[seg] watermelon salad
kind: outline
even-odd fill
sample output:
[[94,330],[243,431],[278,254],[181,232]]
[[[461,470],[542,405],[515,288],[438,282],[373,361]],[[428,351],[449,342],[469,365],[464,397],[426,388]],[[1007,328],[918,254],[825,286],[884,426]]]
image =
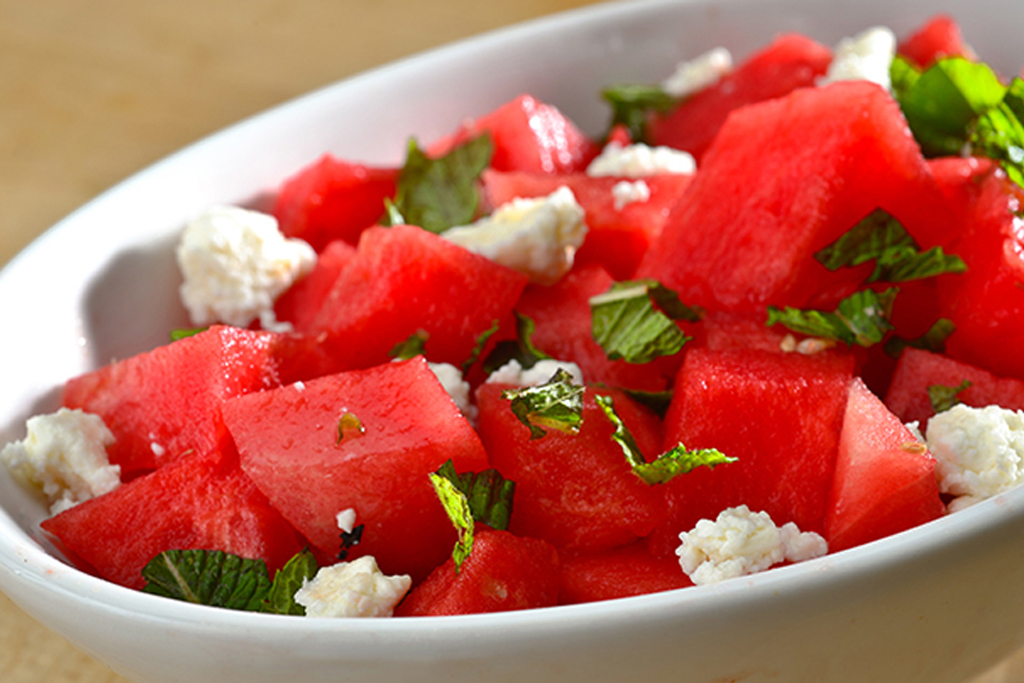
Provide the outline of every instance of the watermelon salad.
[[660,83],[610,85],[602,94],[613,112],[606,134],[588,136],[553,105],[525,94],[425,145],[411,139],[402,167],[372,167],[326,154],[284,181],[270,214],[218,206],[189,222],[178,246],[182,298],[196,329],[172,331],[170,343],[66,381],[59,411],[29,419],[26,438],[1,450],[11,475],[47,498],[52,513],[41,529],[77,566],[122,586],[221,607],[313,616],[453,615],[582,603],[706,584],[855,547],[920,525],[1007,490],[1024,479],[1024,264],[1024,81],[994,72],[967,47],[954,20],[938,15],[902,38],[879,26],[828,47],[801,35],[785,34],[736,64],[724,47],[683,62]]

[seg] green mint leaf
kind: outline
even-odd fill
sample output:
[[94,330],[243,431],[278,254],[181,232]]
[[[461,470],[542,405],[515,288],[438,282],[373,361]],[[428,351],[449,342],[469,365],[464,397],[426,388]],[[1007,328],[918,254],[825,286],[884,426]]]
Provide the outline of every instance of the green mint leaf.
[[898,292],[898,288],[890,288],[880,293],[869,290],[858,291],[841,301],[834,312],[798,309],[791,307],[780,308],[773,306],[768,307],[768,326],[779,324],[795,332],[816,337],[844,342],[851,346],[855,344],[867,347],[880,342],[892,327],[889,321],[893,302]]
[[937,353],[945,352],[945,342],[955,330],[955,325],[950,319],[940,318],[920,337],[913,339],[905,339],[901,337],[895,336],[886,341],[884,348],[887,355],[897,359],[908,346]]
[[976,122],[970,138],[973,153],[982,154],[1000,162],[1010,179],[1019,185],[1024,187],[1024,82],[1018,77],[1013,80],[1007,90],[1002,102],[983,113]]
[[495,530],[507,530],[512,510],[515,488],[515,482],[505,479],[496,469],[488,469],[478,473],[471,472],[457,473],[451,460],[448,460],[436,473],[452,482],[466,498],[474,521],[486,524]]
[[612,106],[612,118],[609,129],[621,124],[628,129],[633,141],[639,143],[649,143],[648,122],[651,113],[666,113],[674,107],[678,100],[665,92],[661,87],[650,85],[627,84],[608,87],[601,94],[603,99]]
[[[462,491],[457,484],[446,476],[445,466],[428,476],[446,513],[458,532],[458,539],[453,550],[453,557],[456,573],[460,571],[462,564],[472,551],[474,532],[474,518],[467,497]],[[450,467],[452,473],[454,468]]]
[[632,389],[621,388],[622,391],[635,401],[648,408],[658,415],[660,418],[664,419],[672,399],[673,395],[673,391],[669,390],[661,391],[644,391]]
[[907,59],[901,55],[896,55],[893,60],[890,67],[890,77],[892,90],[898,101],[903,97],[911,90],[921,75],[921,70]]
[[502,391],[502,398],[511,401],[511,411],[526,426],[530,429],[532,439],[542,438],[546,434],[545,427],[573,434],[578,433],[582,422],[582,411],[584,387],[575,383],[571,375],[563,369],[558,369],[548,382],[537,386]]
[[907,64],[902,63],[890,70],[899,81],[896,90],[896,96],[911,129],[926,156],[940,156],[960,154],[969,138],[971,127],[977,117],[1001,102],[1006,90],[995,73],[987,65],[958,57],[940,59],[917,77],[909,75]]
[[393,205],[388,206],[387,213],[392,219],[400,217],[404,223],[415,225],[434,233],[440,233],[452,227],[471,223],[476,216],[479,202],[477,182],[482,172],[489,164],[493,148],[489,133],[470,140],[437,159],[430,158],[419,148],[415,140],[410,141],[405,164],[399,174]]
[[265,564],[262,560],[247,559],[221,551],[199,550],[169,550],[158,554],[142,569],[142,575],[146,582],[144,592],[198,604],[248,611],[260,611],[270,589],[271,584]]
[[383,225],[391,226],[398,225],[406,225],[407,221],[390,197],[384,197],[385,216],[380,220]]
[[365,427],[357,416],[350,412],[345,412],[339,420],[337,427],[337,436],[335,445],[339,445],[345,441],[358,437],[365,433]]
[[944,254],[942,247],[934,247],[924,252],[913,249],[890,249],[880,256],[873,274],[868,278],[868,282],[882,281],[895,283],[928,278],[948,273],[964,273],[967,269],[965,262],[958,256]]
[[674,448],[658,457],[653,462],[634,467],[634,472],[647,483],[652,485],[664,483],[679,475],[688,473],[697,467],[704,466],[711,468],[721,464],[736,462],[737,458],[727,456],[716,449],[698,449],[688,450],[680,443]]
[[611,396],[596,394],[594,397],[595,401],[609,421],[613,424],[614,428],[612,439],[622,450],[627,461],[634,470],[638,467],[647,464],[633,436],[614,408],[614,402]]
[[400,342],[393,347],[389,353],[389,357],[400,360],[406,360],[421,355],[425,355],[425,344],[429,338],[429,333],[424,330],[419,329],[408,337],[405,341]]
[[485,360],[483,366],[484,370],[488,375],[512,360],[516,360],[524,369],[533,367],[538,360],[549,359],[549,355],[538,349],[532,342],[532,336],[535,330],[535,322],[529,317],[515,312],[517,328],[517,339],[513,341],[505,341],[499,342]]
[[170,338],[171,342],[178,341],[178,340],[194,336],[209,329],[208,327],[199,327],[197,328],[183,328],[172,330],[170,333]]
[[965,380],[958,386],[934,385],[927,386],[927,391],[931,405],[935,413],[940,413],[945,411],[960,403],[959,394],[966,389],[972,386],[972,382]]
[[490,328],[481,333],[478,337],[469,357],[462,363],[461,368],[464,375],[477,361],[480,357],[487,343],[494,334],[497,333],[500,327],[500,323],[496,318]]
[[589,299],[592,315],[592,335],[611,360],[621,359],[634,364],[649,363],[657,357],[676,354],[690,338],[675,324],[675,320],[699,321],[703,316],[703,310],[683,304],[675,293],[654,280],[646,279],[634,281],[614,283],[608,291]]
[[260,610],[266,613],[305,616],[305,608],[294,600],[295,593],[303,586],[304,582],[313,579],[319,568],[318,563],[312,553],[307,548],[293,556],[281,569],[276,572],[265,601]]

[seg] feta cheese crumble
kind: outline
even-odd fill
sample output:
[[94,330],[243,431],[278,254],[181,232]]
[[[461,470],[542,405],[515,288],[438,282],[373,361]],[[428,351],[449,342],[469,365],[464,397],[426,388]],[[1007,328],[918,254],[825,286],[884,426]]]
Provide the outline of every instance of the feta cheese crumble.
[[381,572],[373,556],[364,556],[355,560],[320,568],[312,580],[304,581],[302,587],[294,595],[295,601],[306,609],[306,616],[318,618],[357,617],[389,617],[411,586],[411,579],[408,575],[387,576]]
[[874,82],[889,90],[891,89],[890,68],[896,52],[896,35],[887,27],[873,27],[851,38],[844,39],[836,46],[833,59],[824,77],[818,80],[818,84],[823,85],[839,81],[864,80]]
[[541,385],[549,381],[559,369],[566,370],[572,377],[574,383],[582,385],[583,381],[582,371],[575,363],[546,359],[539,360],[530,369],[524,369],[517,360],[512,359],[488,376],[486,383],[494,383],[507,384],[522,388]]
[[120,484],[120,466],[109,464],[106,447],[114,442],[115,438],[99,416],[74,409],[61,408],[56,413],[36,416],[27,420],[27,435],[24,440],[7,444],[0,452],[0,458],[16,480],[25,485],[42,491],[50,503],[50,512],[54,515],[84,501],[116,489]]
[[957,496],[950,504],[949,509],[953,511],[967,507],[979,501],[1006,491],[1024,481],[1024,411],[1006,409],[996,406],[977,408],[959,404],[930,418],[926,430],[926,441],[929,449],[936,459],[936,471],[941,492]]
[[683,61],[678,63],[672,75],[662,81],[661,87],[664,92],[673,97],[680,98],[688,96],[712,85],[731,72],[733,65],[731,53],[725,47],[717,47],[690,60]]
[[571,269],[576,251],[583,243],[587,230],[584,211],[569,188],[562,186],[546,197],[531,199],[517,198],[499,207],[489,216],[483,218],[470,225],[454,227],[442,233],[442,237],[471,251],[527,275],[531,281],[541,284],[552,284]]
[[466,382],[460,369],[448,363],[428,363],[428,366],[438,379],[446,391],[452,398],[459,410],[471,423],[475,423],[478,411],[471,399],[471,386]]
[[355,508],[347,508],[336,513],[336,522],[339,529],[346,533],[351,534],[355,527],[355,523],[357,518]]
[[590,163],[586,170],[587,175],[593,177],[603,177],[610,176],[637,179],[659,174],[693,174],[696,170],[696,163],[692,155],[687,152],[663,146],[652,147],[643,143],[637,143],[624,146],[616,142],[610,142],[603,148],[601,153]]
[[615,211],[620,211],[629,204],[637,202],[647,202],[651,196],[651,192],[649,187],[643,179],[634,181],[623,180],[617,183],[612,188],[613,204]]
[[681,544],[676,551],[683,570],[697,586],[759,572],[783,561],[797,562],[825,555],[827,551],[826,541],[818,534],[811,532],[800,532],[796,525],[790,522],[778,528],[766,512],[751,512],[746,505],[723,510],[714,521],[701,519],[692,531],[680,533]]
[[274,301],[297,280],[311,271],[316,262],[316,252],[305,242],[298,239],[288,239],[279,231],[277,221],[273,216],[233,206],[219,206],[208,210],[187,224],[177,249],[177,259],[184,278],[180,294],[194,324],[200,326],[220,322],[245,328],[257,318],[265,330],[290,331],[290,324],[277,322],[273,309]]

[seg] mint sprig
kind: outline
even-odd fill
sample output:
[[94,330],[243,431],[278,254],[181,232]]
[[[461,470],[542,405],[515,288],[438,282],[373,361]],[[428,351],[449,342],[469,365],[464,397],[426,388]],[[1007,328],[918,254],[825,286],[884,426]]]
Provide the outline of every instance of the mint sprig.
[[1000,103],[984,112],[977,120],[970,136],[972,151],[998,161],[1011,179],[1020,186],[1024,186],[1024,82],[1018,77],[1013,80]]
[[506,479],[496,470],[492,468],[477,472],[457,472],[452,461],[448,460],[437,470],[437,474],[451,481],[466,498],[473,518],[477,522],[483,523],[496,530],[507,530],[512,510],[515,490],[515,482]]
[[461,365],[461,369],[464,375],[475,364],[482,354],[485,347],[490,338],[500,330],[500,321],[496,319],[492,322],[492,326],[483,332],[478,336],[475,344],[469,356]]
[[922,335],[913,339],[906,339],[895,335],[885,342],[884,350],[889,357],[898,358],[907,347],[915,348],[930,351],[936,353],[945,353],[946,341],[955,330],[955,325],[950,319],[940,318]]
[[305,616],[305,608],[294,600],[294,595],[304,584],[315,576],[319,568],[318,564],[312,552],[307,549],[293,556],[276,574],[260,611],[268,613]]
[[836,310],[831,312],[799,309],[792,307],[779,308],[774,306],[768,306],[767,326],[780,324],[794,332],[816,337],[844,342],[848,344],[868,347],[880,342],[893,327],[889,319],[898,288],[890,288],[880,293],[870,290],[863,290],[856,292],[840,302]]
[[477,183],[482,171],[489,165],[494,146],[489,135],[485,133],[458,146],[439,158],[432,158],[420,149],[415,139],[410,140],[405,163],[398,176],[394,201],[388,204],[384,222],[390,225],[401,223],[415,225],[437,234],[455,226],[471,223],[475,218],[479,203]]
[[453,550],[453,557],[456,574],[460,571],[462,564],[472,551],[474,536],[474,520],[467,496],[459,487],[456,482],[449,478],[443,467],[437,471],[428,475],[436,493],[447,515],[457,531],[458,538]]
[[650,362],[658,357],[676,354],[690,338],[676,324],[677,319],[695,322],[703,318],[703,310],[683,304],[676,293],[651,278],[632,281],[614,283],[607,292],[593,297],[589,300],[592,317],[592,336],[611,360],[622,359],[630,363],[641,364]]
[[519,421],[530,429],[531,440],[541,438],[547,434],[545,427],[573,434],[578,433],[583,421],[582,414],[584,387],[576,383],[568,372],[561,368],[545,383],[537,386],[504,390],[501,397],[510,401],[510,408]]
[[390,357],[397,360],[407,360],[420,355],[425,355],[425,345],[430,335],[424,329],[420,329],[410,335],[406,340],[395,345],[389,352]]
[[958,386],[934,385],[928,385],[927,391],[932,408],[936,414],[946,411],[960,403],[959,394],[974,384],[965,378]]
[[270,591],[271,585],[265,563],[258,559],[247,559],[221,551],[197,550],[166,550],[155,557],[141,570],[146,583],[143,592],[198,604],[248,611],[260,611],[263,603]]
[[621,84],[608,87],[602,91],[601,96],[612,107],[612,116],[609,130],[617,125],[625,125],[633,141],[639,143],[649,143],[648,120],[653,113],[667,113],[678,103],[678,99],[668,94],[660,86],[636,84]]

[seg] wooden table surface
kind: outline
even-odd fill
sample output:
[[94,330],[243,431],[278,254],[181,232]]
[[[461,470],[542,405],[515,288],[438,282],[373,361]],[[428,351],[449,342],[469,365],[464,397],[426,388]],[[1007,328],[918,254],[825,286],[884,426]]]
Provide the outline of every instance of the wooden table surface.
[[[234,121],[309,90],[382,63],[457,39],[526,19],[589,4],[596,0],[429,0],[178,0],[166,3],[137,0],[0,0],[0,266],[50,225],[112,184],[171,152]],[[0,593],[0,680],[4,683],[125,683],[125,679],[79,652],[60,637],[38,624]],[[1024,682],[1024,658],[1014,659],[990,672],[976,683]]]

